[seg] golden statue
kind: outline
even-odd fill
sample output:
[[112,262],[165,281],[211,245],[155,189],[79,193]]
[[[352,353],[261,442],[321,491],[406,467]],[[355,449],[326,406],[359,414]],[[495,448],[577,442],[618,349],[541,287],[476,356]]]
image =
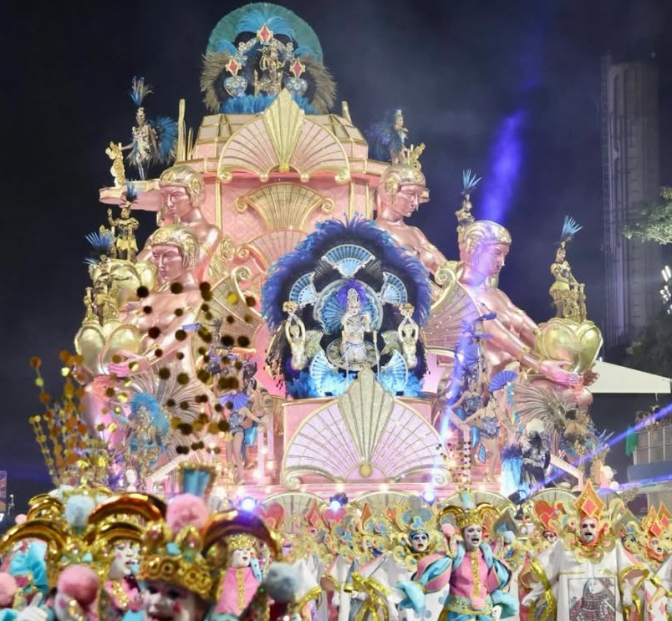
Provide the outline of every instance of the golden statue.
[[[156,271],[156,282],[148,296],[139,301],[127,301],[121,312],[117,311],[120,296],[117,288],[122,285],[108,267],[106,258],[96,268],[98,277],[94,285],[94,302],[99,313],[104,315],[105,323],[102,327],[85,323],[76,336],[77,351],[84,356],[84,367],[95,375],[113,373],[123,378],[133,371],[145,371],[160,362],[165,365],[178,357],[180,367],[187,372],[193,372],[190,341],[182,336],[183,326],[194,322],[202,301],[202,295],[194,271],[200,249],[194,233],[188,228],[177,224],[157,229],[147,242],[150,253],[149,261]],[[118,313],[118,317],[107,317],[108,313]]]
[[282,87],[281,81],[285,62],[280,57],[280,51],[277,39],[272,39],[269,44],[263,47],[261,57],[259,63],[260,68],[263,72],[261,78],[257,79],[255,71],[255,97],[260,91],[271,95],[277,95],[280,91]]
[[579,323],[586,321],[586,310],[584,285],[578,282],[572,273],[571,267],[566,258],[566,245],[582,227],[575,222],[573,218],[566,217],[563,226],[561,239],[555,257],[550,269],[555,281],[550,287],[549,292],[556,308],[556,317],[569,319]]
[[515,306],[504,292],[494,284],[504,266],[512,241],[509,232],[499,224],[486,220],[478,220],[465,227],[459,247],[461,264],[458,269],[458,280],[471,296],[482,314],[496,313],[495,319],[484,322],[484,329],[492,338],[484,339],[483,348],[488,377],[493,376],[517,361],[525,368],[563,386],[576,386],[581,379],[578,373],[565,370],[562,361],[542,359],[533,352],[539,327],[520,309]]
[[113,218],[111,208],[107,210],[108,219],[114,238],[114,244],[117,258],[133,262],[136,257],[138,249],[135,236],[135,232],[139,227],[139,221],[131,216],[130,202],[127,202],[121,209],[121,213],[119,218]]
[[126,182],[125,169],[123,158],[123,149],[121,143],[110,142],[110,143],[106,150],[106,153],[113,162],[110,171],[114,179],[114,187],[123,187]]
[[427,201],[425,177],[421,171],[419,156],[424,149],[424,144],[416,148],[402,149],[399,163],[388,166],[381,176],[377,192],[377,210],[376,225],[388,232],[397,243],[419,259],[433,275],[440,266],[446,263],[446,259],[438,249],[430,243],[420,229],[406,224],[404,219],[411,216],[418,209],[420,204]]
[[[158,218],[160,227],[171,225],[181,225],[190,229],[198,241],[199,254],[195,263],[195,274],[198,279],[203,279],[209,260],[218,248],[221,238],[221,232],[218,227],[209,223],[199,209],[205,195],[205,186],[202,176],[194,169],[186,165],[177,165],[165,170],[159,178],[159,186],[163,201],[161,211]],[[147,243],[138,256],[138,260],[148,260],[151,253],[150,247]]]
[[83,300],[85,307],[86,311],[84,321],[84,323],[92,322],[99,323],[99,318],[97,314],[93,299],[93,287],[86,287],[86,291],[85,296]]
[[477,186],[481,179],[472,174],[471,170],[467,170],[463,172],[463,189],[462,193],[463,199],[460,209],[454,213],[458,223],[457,229],[458,237],[458,245],[461,240],[465,228],[475,220],[471,213],[472,205],[470,198],[471,193]]

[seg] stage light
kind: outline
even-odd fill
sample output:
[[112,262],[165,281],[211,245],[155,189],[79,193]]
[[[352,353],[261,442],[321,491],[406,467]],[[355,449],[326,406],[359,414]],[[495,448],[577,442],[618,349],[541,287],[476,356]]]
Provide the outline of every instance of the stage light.
[[422,497],[425,502],[429,504],[432,504],[436,499],[436,495],[433,489],[428,489],[423,492]]
[[245,512],[253,512],[256,507],[256,500],[249,496],[242,499],[240,503],[240,509]]
[[332,513],[334,513],[338,512],[341,508],[342,507],[341,503],[337,500],[331,500],[329,504],[329,508]]

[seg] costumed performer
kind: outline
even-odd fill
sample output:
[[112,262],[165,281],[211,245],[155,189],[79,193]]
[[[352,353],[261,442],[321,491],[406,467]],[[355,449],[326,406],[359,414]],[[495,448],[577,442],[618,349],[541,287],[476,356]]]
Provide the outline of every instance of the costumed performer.
[[648,569],[638,563],[624,548],[613,532],[605,511],[606,504],[596,493],[589,480],[583,491],[574,504],[575,522],[563,539],[559,539],[532,561],[535,580],[532,590],[521,602],[524,606],[531,606],[531,617],[535,618],[537,606],[545,606],[544,619],[583,621],[598,619],[605,621],[636,620],[641,603],[637,601],[636,592],[641,580],[649,574]]

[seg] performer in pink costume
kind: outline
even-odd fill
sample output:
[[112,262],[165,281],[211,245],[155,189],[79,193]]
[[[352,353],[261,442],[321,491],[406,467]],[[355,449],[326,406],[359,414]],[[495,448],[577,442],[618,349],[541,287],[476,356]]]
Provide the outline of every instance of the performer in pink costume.
[[255,548],[255,538],[242,534],[236,534],[227,538],[226,544],[230,553],[229,567],[226,569],[222,587],[222,594],[215,609],[215,613],[239,617],[242,612],[249,604],[256,592],[262,580],[262,576],[257,559],[252,555]]
[[493,609],[496,604],[502,607],[501,619],[516,614],[518,609],[518,599],[502,591],[511,578],[511,572],[503,562],[495,558],[489,545],[483,541],[483,528],[484,514],[498,512],[492,505],[484,504],[475,507],[468,496],[463,495],[463,507],[450,505],[444,509],[439,519],[449,514],[453,515],[462,536],[462,541],[456,541],[454,527],[450,524],[444,524],[442,531],[449,545],[449,553],[431,554],[420,561],[414,581],[397,585],[407,594],[407,599],[402,602],[402,606],[412,606],[418,615],[425,605],[425,594],[435,592],[449,586],[450,590],[440,617],[448,621],[493,621]]

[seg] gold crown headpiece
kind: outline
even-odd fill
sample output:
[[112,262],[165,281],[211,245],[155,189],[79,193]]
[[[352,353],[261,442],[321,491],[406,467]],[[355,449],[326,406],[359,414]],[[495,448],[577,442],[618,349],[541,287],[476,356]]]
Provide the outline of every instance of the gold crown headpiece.
[[141,562],[138,577],[142,580],[157,580],[181,587],[193,592],[206,601],[212,601],[216,586],[216,577],[219,566],[212,563],[205,553],[204,540],[204,532],[192,525],[182,526],[177,532],[173,532],[166,521],[168,507],[162,500],[146,494],[126,493],[113,498],[96,508],[89,519],[89,523],[106,524],[110,528],[126,526],[134,521],[144,523],[139,540],[142,546]]
[[[379,186],[389,199],[396,194],[403,185],[418,185],[426,188],[426,182],[425,177],[421,170],[421,166],[419,158],[425,148],[424,143],[416,147],[404,148],[400,154],[400,162],[398,163],[389,165],[383,172],[380,179]],[[424,192],[421,202],[426,202],[428,199]]]
[[228,537],[226,541],[226,546],[229,551],[244,549],[249,549],[254,550],[257,546],[257,540],[253,536],[241,533],[239,534],[234,534]]
[[443,518],[448,515],[452,516],[458,529],[461,530],[470,526],[477,525],[483,526],[486,523],[495,521],[499,515],[498,509],[493,505],[489,503],[480,503],[476,506],[465,508],[455,505],[449,505],[443,508],[439,515],[438,520],[439,524],[443,524]]
[[93,434],[84,421],[84,408],[81,400],[84,394],[83,389],[75,385],[73,380],[77,365],[81,364],[81,357],[62,352],[60,357],[65,366],[60,370],[65,379],[61,401],[52,399],[51,395],[45,390],[44,381],[40,373],[41,360],[35,356],[31,360],[31,365],[35,370],[37,376],[35,382],[40,390],[40,399],[45,409],[44,413],[33,416],[29,419],[49,473],[55,486],[74,485],[81,487],[106,484],[108,478],[109,458],[108,448],[103,438]]
[[[121,519],[118,513],[111,510],[118,498],[112,498],[98,505],[88,517],[86,526],[80,529],[71,526],[65,518],[65,505],[59,500],[47,495],[41,495],[30,500],[30,507],[26,521],[13,527],[7,531],[0,541],[0,555],[8,552],[18,543],[24,540],[37,539],[47,544],[46,560],[47,570],[47,580],[50,588],[55,587],[61,571],[70,565],[82,563],[89,565],[97,572],[102,580],[106,579],[112,557],[111,553],[114,546],[118,543],[130,541],[140,543],[143,530],[140,524],[129,519]],[[157,499],[151,499],[155,506],[153,513],[146,509],[142,515],[147,519],[157,519],[160,515],[159,507],[164,503]],[[132,494],[130,502],[152,506],[146,494]]]
[[94,520],[108,520],[113,516],[124,516],[125,521],[130,516],[135,516],[147,522],[141,539],[142,552],[138,579],[143,580],[155,580],[182,587],[194,593],[207,602],[217,601],[221,587],[222,568],[226,566],[229,547],[233,538],[248,537],[250,542],[259,541],[265,543],[276,557],[281,557],[280,539],[258,516],[230,511],[211,516],[206,524],[200,529],[191,524],[183,525],[174,533],[169,526],[170,510],[162,501],[144,494],[124,494],[104,503],[93,512]]

